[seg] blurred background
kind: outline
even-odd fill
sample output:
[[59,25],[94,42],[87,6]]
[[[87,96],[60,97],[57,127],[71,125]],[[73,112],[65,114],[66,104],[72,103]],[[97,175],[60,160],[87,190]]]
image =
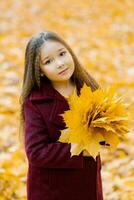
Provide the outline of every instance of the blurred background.
[[[123,95],[124,102],[130,104],[129,108],[132,120],[134,116],[134,26],[134,1],[132,0],[80,0],[26,0],[9,0],[5,1],[1,0],[0,3],[0,200],[26,200],[26,184],[27,162],[24,150],[19,140],[19,98],[21,91],[24,67],[24,56],[26,44],[32,35],[42,31],[49,30],[60,34],[72,48],[78,57],[81,63],[88,69],[90,73],[103,87],[107,87],[111,85],[115,85],[119,95]],[[102,176],[104,200],[133,200],[134,196],[134,131],[132,122],[132,129],[128,134],[126,140],[119,145],[116,151],[104,150],[101,155],[102,163]]]

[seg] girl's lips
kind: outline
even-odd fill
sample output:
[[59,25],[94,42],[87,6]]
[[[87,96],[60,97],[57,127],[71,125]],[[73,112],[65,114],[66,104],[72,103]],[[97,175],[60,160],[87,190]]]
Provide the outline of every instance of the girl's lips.
[[61,74],[68,70],[68,68],[66,68],[66,69],[60,72],[59,74]]

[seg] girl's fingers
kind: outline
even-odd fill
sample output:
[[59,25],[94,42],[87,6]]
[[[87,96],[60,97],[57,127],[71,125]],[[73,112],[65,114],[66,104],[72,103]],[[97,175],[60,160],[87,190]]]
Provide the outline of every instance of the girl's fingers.
[[83,156],[91,156],[90,153],[89,154],[87,150],[84,150],[83,152]]

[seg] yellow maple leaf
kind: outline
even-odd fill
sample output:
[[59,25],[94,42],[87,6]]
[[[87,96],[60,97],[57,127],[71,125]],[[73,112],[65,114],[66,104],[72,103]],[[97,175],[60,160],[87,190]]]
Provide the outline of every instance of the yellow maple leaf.
[[71,150],[71,156],[75,155],[79,155],[83,150],[87,150],[89,154],[95,158],[100,150],[103,144],[115,150],[118,144],[119,144],[120,140],[125,138],[125,134],[129,131],[129,122],[127,110],[126,111],[125,106],[121,101],[122,99],[116,97],[115,88],[113,87],[109,88],[109,90],[103,90],[99,88],[92,93],[90,86],[89,88],[85,83],[81,89],[80,96],[77,96],[77,93],[73,93],[68,100],[69,107],[70,109],[66,111],[62,114],[59,114],[62,116],[67,128],[61,131],[61,135],[58,141],[68,143],[74,143],[78,144],[76,149]]

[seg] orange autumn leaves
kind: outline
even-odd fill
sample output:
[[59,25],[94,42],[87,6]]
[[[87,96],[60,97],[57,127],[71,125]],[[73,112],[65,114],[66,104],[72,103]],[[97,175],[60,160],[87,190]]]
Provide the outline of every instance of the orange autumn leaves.
[[71,152],[71,156],[75,155],[79,155],[83,150],[87,150],[89,154],[95,158],[102,147],[102,144],[110,148],[115,149],[121,140],[124,139],[126,134],[129,130],[129,116],[127,110],[126,104],[123,104],[122,99],[116,96],[115,92],[115,88],[112,87],[107,90],[103,90],[100,88],[93,92],[91,90],[85,83],[81,89],[80,97],[75,93],[72,94],[68,100],[69,105],[70,109],[66,111],[62,114],[59,114],[62,116],[67,128],[61,131],[61,135],[58,141],[65,143],[76,143],[77,147],[70,150]]

